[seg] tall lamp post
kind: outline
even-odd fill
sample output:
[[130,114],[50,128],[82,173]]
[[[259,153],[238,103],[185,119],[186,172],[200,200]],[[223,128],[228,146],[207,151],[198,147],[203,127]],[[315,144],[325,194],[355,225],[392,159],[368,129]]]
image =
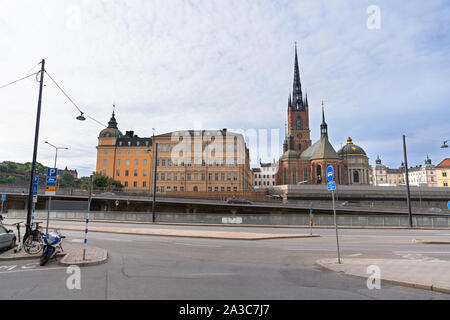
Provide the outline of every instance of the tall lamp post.
[[[57,171],[56,163],[57,165],[57,161],[58,149],[67,150],[69,149],[66,147],[58,147],[52,144],[47,141],[45,141],[45,143],[55,148],[55,156],[54,167]],[[47,217],[46,232],[48,235],[49,219],[51,207],[51,202],[52,198],[50,194],[49,198],[48,211]]]
[[407,193],[407,203],[408,209],[409,223],[409,227],[412,228],[413,226],[412,214],[411,205],[410,192],[409,179],[408,166],[407,161],[406,142],[406,138],[404,134],[403,137],[403,149],[404,153],[405,173],[405,178]]

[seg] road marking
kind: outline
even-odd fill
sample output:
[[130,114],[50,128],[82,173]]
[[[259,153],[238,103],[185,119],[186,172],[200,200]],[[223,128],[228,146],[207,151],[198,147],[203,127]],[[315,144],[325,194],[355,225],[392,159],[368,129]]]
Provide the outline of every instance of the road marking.
[[[324,249],[320,248],[316,249],[298,248],[297,249],[293,248],[295,249],[285,249],[283,250],[290,251],[318,251],[331,252],[336,250],[330,249]],[[278,249],[277,247],[276,249]]]
[[450,252],[441,251],[443,252],[435,251],[434,252],[428,251],[392,251],[393,253],[397,254],[409,254],[407,253],[418,254],[450,254]]
[[362,255],[361,253],[354,253],[356,254],[347,255],[350,257],[354,257]]
[[220,248],[223,246],[211,245],[196,244],[192,244],[184,243],[174,242],[173,244],[188,246],[201,247],[219,248]]
[[57,269],[67,269],[67,267],[56,267],[52,268],[44,268],[32,269],[16,270],[12,271],[0,272],[0,274],[15,273],[21,272],[38,271],[59,270]]
[[116,239],[112,238],[96,237],[92,237],[93,239],[100,240],[113,241],[128,242],[132,242],[132,240],[126,239]]

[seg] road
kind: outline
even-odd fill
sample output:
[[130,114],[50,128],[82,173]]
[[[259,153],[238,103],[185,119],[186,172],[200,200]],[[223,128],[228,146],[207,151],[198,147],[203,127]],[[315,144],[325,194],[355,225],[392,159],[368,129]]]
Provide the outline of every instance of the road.
[[[391,285],[383,283],[380,290],[369,290],[366,286],[366,280],[351,277],[327,271],[315,266],[315,260],[336,257],[335,229],[317,229],[313,232],[320,234],[320,238],[258,240],[254,241],[144,236],[93,232],[88,234],[90,245],[107,249],[110,257],[107,264],[81,268],[81,290],[66,288],[67,277],[66,268],[54,263],[41,268],[36,262],[29,260],[0,262],[0,299],[197,299],[201,300],[216,299],[337,299],[450,299],[450,295],[424,290]],[[415,244],[410,241],[414,238],[433,238],[450,239],[450,230],[347,229],[340,229],[341,257],[382,258],[395,258],[419,260],[428,259],[450,260],[450,246],[442,245]],[[170,228],[230,231],[231,227],[120,224],[121,227]],[[232,227],[232,231],[287,233],[307,233],[309,229],[284,228]],[[68,242],[81,243],[85,233],[64,230]],[[57,221],[57,225],[84,225],[80,222],[67,222]],[[118,226],[114,223],[91,223],[95,225]]]

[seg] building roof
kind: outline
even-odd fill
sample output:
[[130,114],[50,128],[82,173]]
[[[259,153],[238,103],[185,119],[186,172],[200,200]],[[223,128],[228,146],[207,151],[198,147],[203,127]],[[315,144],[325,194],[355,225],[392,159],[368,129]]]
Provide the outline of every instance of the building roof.
[[218,135],[225,136],[242,136],[242,134],[236,133],[229,131],[225,128],[224,129],[214,130],[180,130],[166,133],[164,134],[154,136],[157,137],[167,137],[186,136],[220,136]]
[[368,158],[367,157],[366,152],[360,147],[354,144],[351,138],[352,137],[348,137],[347,144],[340,149],[337,153],[341,156],[343,157],[348,156],[360,156]]
[[287,160],[298,160],[300,157],[298,152],[292,149],[291,150],[287,150],[282,156],[280,160],[282,161]]
[[114,112],[113,110],[112,116],[109,122],[108,123],[108,127],[104,129],[100,132],[99,137],[122,137],[123,135],[117,126],[117,121],[116,121]]
[[336,152],[326,137],[322,136],[320,140],[315,143],[308,148],[301,154],[300,159],[306,160],[325,159],[340,159],[339,155]]
[[446,158],[437,165],[438,168],[450,168],[450,158]]
[[259,168],[252,168],[251,170],[254,172],[261,172],[261,169]]

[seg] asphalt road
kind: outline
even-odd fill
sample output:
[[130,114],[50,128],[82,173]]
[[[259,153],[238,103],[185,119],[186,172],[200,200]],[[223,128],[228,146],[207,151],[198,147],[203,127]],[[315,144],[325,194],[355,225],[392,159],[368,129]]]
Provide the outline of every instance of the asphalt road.
[[[380,290],[369,290],[366,286],[366,280],[351,277],[324,270],[314,265],[317,259],[336,257],[335,229],[317,229],[313,232],[320,234],[319,238],[258,240],[250,241],[144,236],[89,232],[89,244],[107,249],[110,257],[107,264],[81,268],[81,289],[68,290],[66,283],[69,275],[66,268],[54,263],[41,268],[35,260],[0,262],[0,299],[197,299],[201,300],[216,299],[383,299],[450,299],[449,295],[419,289],[383,284]],[[340,229],[341,258],[351,257],[372,258],[433,259],[450,260],[450,246],[444,245],[414,244],[410,241],[414,238],[433,238],[450,239],[450,230],[432,230]],[[286,233],[307,233],[309,229],[244,227],[233,227],[234,231]],[[182,226],[121,224],[120,226],[217,230],[230,231],[230,227]],[[64,230],[68,242],[81,243],[85,233]],[[80,222],[66,222],[58,221],[57,225],[68,224],[84,225]],[[106,223],[91,223],[97,225],[118,225]]]

